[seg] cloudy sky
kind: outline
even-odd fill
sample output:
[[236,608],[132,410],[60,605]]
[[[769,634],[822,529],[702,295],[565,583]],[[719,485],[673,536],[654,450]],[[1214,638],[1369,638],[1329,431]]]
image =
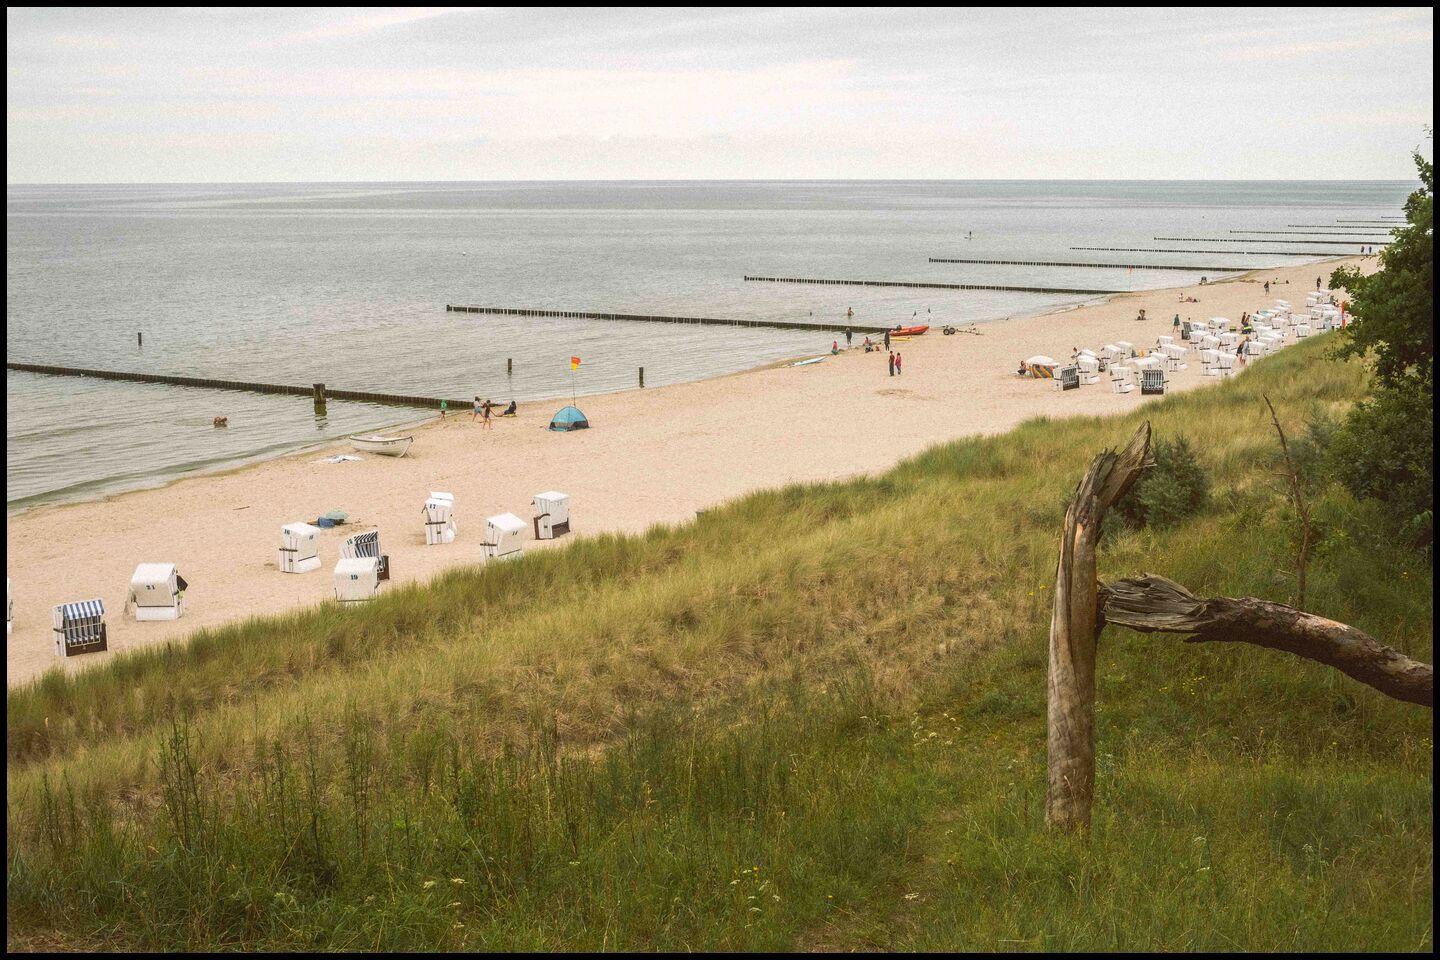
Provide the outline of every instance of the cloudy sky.
[[1433,9],[1325,9],[1149,10],[514,10],[483,8],[375,8],[344,10],[8,10],[7,15],[7,182],[86,182],[660,178],[1412,178],[1411,149],[1431,150],[1424,129],[1433,123]]

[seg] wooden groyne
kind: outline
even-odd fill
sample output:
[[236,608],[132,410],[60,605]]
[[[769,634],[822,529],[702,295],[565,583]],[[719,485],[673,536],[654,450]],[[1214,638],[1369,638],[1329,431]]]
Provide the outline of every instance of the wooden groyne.
[[[1228,230],[1229,234],[1280,235],[1339,238],[1334,242],[1351,242],[1351,237],[1368,237],[1383,232],[1379,230],[1369,231],[1322,230]],[[1368,241],[1359,240],[1363,243]]]
[[1246,272],[1255,268],[1247,266],[1206,266],[1184,265],[1122,264],[1105,264],[1076,262],[947,258],[930,257],[929,262],[938,263],[1045,266],[1095,268],[1102,269],[1140,269],[1184,271],[1233,272]]
[[1039,287],[923,282],[777,277],[747,276],[742,279],[752,282],[762,282],[911,288],[962,290],[980,290],[1053,294],[1102,295],[1132,292],[1123,290]]
[[[1067,249],[1079,251],[1172,253],[1197,254],[1212,254],[1221,252],[1232,255],[1253,256],[1263,256],[1344,257],[1357,255],[1353,250],[1339,251],[1278,251],[1274,250],[1256,251],[1239,251],[1233,250],[1219,251],[1212,249],[1137,248],[1094,247],[1088,246],[1073,246]],[[1248,269],[1265,269],[1261,266]]]
[[444,403],[454,409],[468,408],[472,400],[413,396],[327,388],[324,384],[298,386],[142,373],[113,371],[26,363],[6,362],[7,370],[11,370],[56,376],[85,377],[107,380],[182,386],[209,389],[311,397],[322,403],[325,399],[348,400],[386,405],[409,406],[437,409]]
[[533,317],[586,319],[721,326],[838,332],[848,329],[857,333],[882,333],[892,328],[836,322],[807,322],[764,320],[754,320],[633,314],[585,311],[567,311],[524,308],[455,305],[447,304],[446,311]]
[[1348,243],[1371,245],[1387,245],[1390,241],[1375,241],[1315,240],[1264,239],[1240,238],[1208,238],[1186,237],[1152,237],[1154,241],[1173,242],[1203,242],[1226,243],[1287,243],[1313,245],[1342,245]]

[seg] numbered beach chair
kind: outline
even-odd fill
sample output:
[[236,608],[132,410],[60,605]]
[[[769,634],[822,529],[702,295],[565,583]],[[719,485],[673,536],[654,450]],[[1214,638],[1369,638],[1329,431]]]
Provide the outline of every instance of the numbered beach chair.
[[570,530],[570,507],[568,495],[557,491],[549,491],[535,495],[533,499],[534,516],[533,521],[534,537],[538,540],[548,540],[567,534]]
[[483,545],[483,555],[487,563],[494,559],[514,559],[522,555],[523,534],[526,529],[524,522],[512,513],[504,513],[486,519],[486,539]]
[[102,652],[108,649],[104,602],[97,598],[91,600],[61,604],[53,608],[53,630],[55,638],[55,653],[60,658]]
[[318,539],[320,529],[307,523],[299,522],[281,526],[281,543],[278,553],[278,567],[281,572],[296,574],[309,572],[319,568],[321,562],[318,556]]
[[130,582],[126,606],[133,609],[135,619],[140,622],[174,620],[182,616],[184,607],[184,594],[189,584],[179,575],[175,565],[170,563],[140,563],[135,569]]
[[1055,380],[1056,390],[1062,392],[1080,388],[1080,376],[1078,364],[1058,368]]
[[447,492],[436,492],[432,491],[421,510],[425,518],[426,545],[439,545],[453,542],[458,532],[454,512],[454,495]]
[[334,587],[336,600],[341,603],[363,602],[373,599],[377,596],[381,579],[379,558],[371,556],[362,557],[343,557],[337,561],[334,573]]
[[341,559],[374,558],[377,562],[377,577],[380,582],[390,579],[390,570],[387,555],[382,552],[378,530],[354,534],[342,543],[340,553]]
[[1112,365],[1109,370],[1111,378],[1112,392],[1119,394],[1125,394],[1133,391],[1134,387],[1131,368],[1124,365]]

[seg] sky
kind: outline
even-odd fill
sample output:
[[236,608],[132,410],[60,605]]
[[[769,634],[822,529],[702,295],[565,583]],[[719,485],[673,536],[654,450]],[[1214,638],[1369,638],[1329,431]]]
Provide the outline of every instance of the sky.
[[1428,128],[1433,125],[1433,8],[1055,9],[520,9],[459,7],[315,9],[7,9],[7,183],[625,179],[1413,179],[1412,150],[1431,156]]

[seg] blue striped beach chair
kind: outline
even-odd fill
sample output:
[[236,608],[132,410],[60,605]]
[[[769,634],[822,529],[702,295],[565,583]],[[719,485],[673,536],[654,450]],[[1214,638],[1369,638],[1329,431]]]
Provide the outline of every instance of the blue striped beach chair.
[[57,605],[53,609],[53,616],[56,656],[67,657],[90,653],[102,652],[108,649],[103,599],[97,599]]

